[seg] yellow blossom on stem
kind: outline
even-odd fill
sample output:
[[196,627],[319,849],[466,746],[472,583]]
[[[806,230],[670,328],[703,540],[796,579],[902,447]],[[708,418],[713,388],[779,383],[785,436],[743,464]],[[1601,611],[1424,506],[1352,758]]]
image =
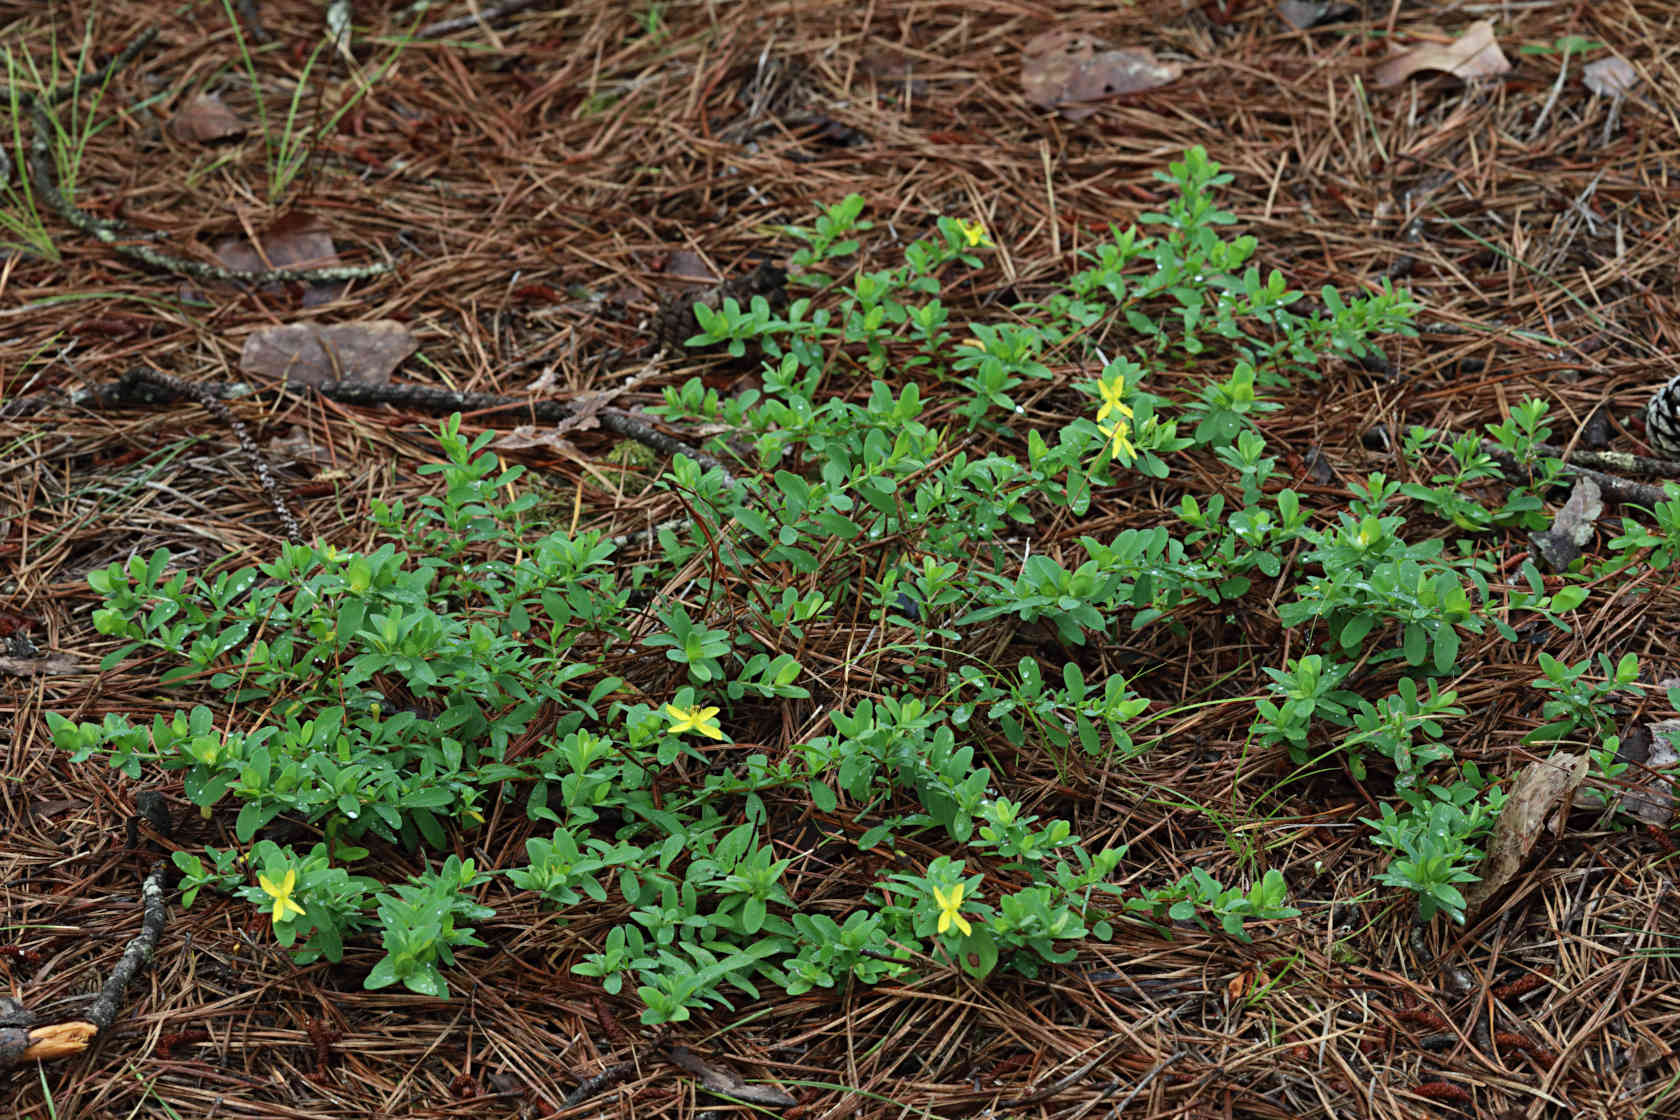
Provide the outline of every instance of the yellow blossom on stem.
[[1123,375],[1099,381],[1099,390],[1103,399],[1097,415],[1099,424],[1111,414],[1116,412],[1129,419],[1133,416],[1133,409],[1124,401],[1125,381]]
[[965,936],[972,934],[971,924],[959,913],[964,889],[963,885],[959,883],[947,889],[933,887],[934,898],[940,910],[936,932],[943,934],[954,925]]
[[968,247],[992,247],[993,243],[989,237],[987,230],[983,222],[975,220],[956,219],[956,224]]
[[259,887],[273,899],[272,921],[277,925],[286,920],[290,914],[303,918],[307,912],[291,897],[296,885],[297,875],[295,869],[289,868],[278,883],[266,875],[259,875]]
[[714,707],[683,709],[668,703],[663,710],[672,723],[669,732],[673,734],[680,734],[690,731],[695,731],[709,738],[720,740],[726,739],[715,718],[721,709]]
[[1128,423],[1121,419],[1110,426],[1099,425],[1099,430],[1110,439],[1110,448],[1114,456],[1118,458],[1123,452],[1128,460],[1136,460],[1137,450],[1130,440]]

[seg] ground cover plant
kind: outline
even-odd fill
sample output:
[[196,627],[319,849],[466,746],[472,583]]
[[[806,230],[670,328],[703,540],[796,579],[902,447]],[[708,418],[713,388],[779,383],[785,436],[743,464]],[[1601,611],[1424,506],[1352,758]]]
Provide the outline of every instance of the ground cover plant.
[[[1511,234],[1506,297],[1460,285],[1456,249],[1504,228],[1440,201],[1429,219],[1464,238],[1423,240],[1385,273],[1384,241],[1339,224],[1327,259],[1275,211],[1280,132],[1241,108],[1230,143],[1176,129],[1148,96],[1103,110],[1173,144],[1117,155],[1067,121],[996,117],[1014,96],[1001,75],[985,87],[1009,205],[985,200],[987,158],[916,107],[949,81],[882,64],[836,14],[786,13],[803,38],[839,35],[852,69],[801,51],[704,63],[725,27],[700,9],[527,13],[573,81],[536,83],[513,44],[396,14],[351,49],[301,6],[262,25],[209,5],[180,21],[147,65],[168,76],[188,43],[221,44],[187,90],[215,89],[259,124],[235,152],[136,135],[248,221],[337,199],[441,205],[462,224],[429,231],[398,299],[378,266],[336,270],[322,321],[405,317],[428,341],[387,387],[337,349],[324,379],[240,383],[263,323],[305,317],[304,275],[184,266],[154,248],[112,273],[119,226],[95,218],[118,123],[162,103],[114,64],[74,87],[54,85],[135,41],[129,27],[25,18],[13,83],[12,271],[34,311],[98,305],[13,340],[0,433],[10,444],[9,764],[0,791],[24,828],[11,868],[4,966],[39,1014],[71,1021],[130,942],[86,935],[94,922],[164,924],[121,1015],[94,1014],[96,1050],[12,1083],[25,1112],[176,1111],[202,1106],[235,1066],[251,1111],[372,1107],[430,1114],[464,1103],[546,1114],[604,1102],[687,1114],[720,1097],[771,1109],[1070,1114],[1408,1115],[1506,1109],[1662,1116],[1676,1106],[1680,1069],[1660,1027],[1673,1010],[1672,803],[1664,784],[1679,491],[1654,463],[1578,455],[1616,376],[1636,406],[1660,380],[1621,276],[1672,267],[1624,252],[1585,301],[1558,266]],[[1442,83],[1423,124],[1364,105],[1360,130],[1303,118],[1372,167],[1473,103],[1490,130],[1511,113]],[[709,72],[700,126],[654,156],[604,147]],[[1024,15],[949,11],[904,38],[962,55],[1023,36]],[[1165,40],[1210,60],[1239,58],[1277,30],[1201,14]],[[489,120],[543,130],[602,172],[572,177]],[[403,69],[450,75],[475,111],[449,111]],[[1079,168],[1125,169],[1122,215]],[[1589,221],[1571,236],[1598,251],[1626,241]],[[360,68],[332,95],[317,87],[343,55]],[[1284,36],[1304,67],[1332,40]],[[1560,67],[1598,42],[1529,52]],[[865,75],[868,108],[831,96]],[[946,148],[931,175],[912,156],[926,142]],[[456,136],[433,149],[416,119]],[[1522,375],[1481,373],[1494,352]]]

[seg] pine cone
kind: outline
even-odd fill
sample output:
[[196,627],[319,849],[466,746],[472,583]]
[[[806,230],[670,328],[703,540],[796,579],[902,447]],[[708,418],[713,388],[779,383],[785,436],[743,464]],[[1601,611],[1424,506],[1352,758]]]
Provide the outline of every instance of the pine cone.
[[1654,449],[1669,457],[1680,458],[1680,375],[1676,375],[1652,396],[1645,409],[1648,441]]

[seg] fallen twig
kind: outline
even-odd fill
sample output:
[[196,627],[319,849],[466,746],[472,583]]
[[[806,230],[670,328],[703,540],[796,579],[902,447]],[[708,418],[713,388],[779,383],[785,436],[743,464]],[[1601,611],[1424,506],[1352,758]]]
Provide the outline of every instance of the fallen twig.
[[162,860],[153,865],[141,885],[142,924],[140,934],[131,940],[83,1019],[36,1027],[34,1014],[18,1005],[0,1009],[0,1070],[27,1060],[52,1060],[82,1052],[92,1037],[108,1029],[115,1020],[128,985],[152,957],[168,919],[164,888],[169,865]]

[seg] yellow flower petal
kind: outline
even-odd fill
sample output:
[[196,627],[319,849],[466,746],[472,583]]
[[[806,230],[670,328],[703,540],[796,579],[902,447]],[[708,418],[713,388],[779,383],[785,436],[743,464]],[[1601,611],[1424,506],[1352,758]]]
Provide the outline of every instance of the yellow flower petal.
[[1128,426],[1123,420],[1114,422],[1113,427],[1099,425],[1099,430],[1110,439],[1112,453],[1118,458],[1123,451],[1129,459],[1135,459],[1137,455],[1137,450],[1130,440]]
[[936,932],[942,934],[955,925],[961,933],[966,936],[972,933],[972,926],[959,912],[964,889],[962,884],[957,884],[947,890],[937,887],[933,887],[934,898],[940,909]]
[[695,731],[707,737],[718,740],[726,739],[715,719],[720,710],[717,706],[685,710],[668,703],[663,710],[673,722],[668,731],[673,734],[680,734],[690,731]]
[[968,247],[990,247],[994,244],[990,239],[984,223],[978,220],[957,219],[956,224],[963,236]]
[[1133,409],[1124,401],[1125,381],[1123,376],[1099,380],[1099,391],[1103,401],[1096,416],[1099,423],[1116,411],[1122,416],[1129,418],[1133,415]]
[[307,915],[305,909],[290,897],[296,887],[296,870],[289,868],[278,883],[266,875],[259,874],[259,887],[274,900],[272,912],[272,921],[277,925],[286,920],[290,913],[300,917]]

